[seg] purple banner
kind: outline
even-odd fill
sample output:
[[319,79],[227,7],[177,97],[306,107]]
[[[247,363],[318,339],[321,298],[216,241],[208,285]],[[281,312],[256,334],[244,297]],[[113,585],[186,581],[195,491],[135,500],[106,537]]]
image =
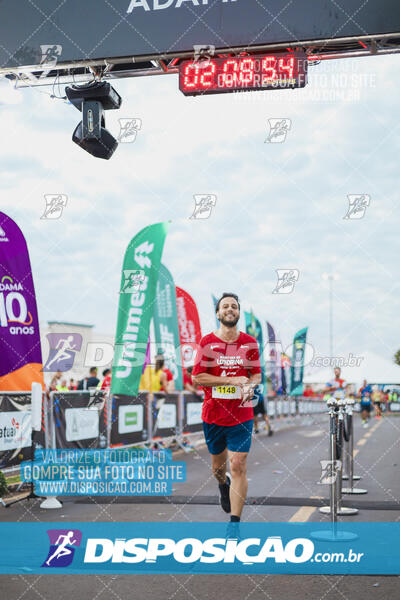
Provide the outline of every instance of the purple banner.
[[38,315],[30,262],[28,251],[24,236],[15,222],[4,213],[0,212],[0,390],[15,391],[30,391],[32,382],[43,383],[42,362]]

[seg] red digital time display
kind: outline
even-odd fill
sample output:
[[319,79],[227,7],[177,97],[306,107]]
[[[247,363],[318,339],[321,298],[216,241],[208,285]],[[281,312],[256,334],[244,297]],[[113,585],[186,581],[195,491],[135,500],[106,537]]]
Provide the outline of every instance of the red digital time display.
[[191,61],[183,61],[179,67],[179,88],[184,95],[196,95],[211,94],[250,90],[260,90],[304,87],[307,82],[307,55],[302,51],[235,57],[211,58],[195,62]]

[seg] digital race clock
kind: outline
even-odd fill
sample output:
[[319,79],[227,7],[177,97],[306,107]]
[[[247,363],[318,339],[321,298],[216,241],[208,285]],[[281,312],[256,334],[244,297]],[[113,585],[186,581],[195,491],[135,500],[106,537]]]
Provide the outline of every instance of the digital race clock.
[[259,55],[232,57],[220,57],[205,59],[198,61],[184,61],[179,64],[179,88],[184,95],[195,95],[212,94],[226,92],[266,90],[304,87],[307,82],[307,57],[304,51],[282,52]]

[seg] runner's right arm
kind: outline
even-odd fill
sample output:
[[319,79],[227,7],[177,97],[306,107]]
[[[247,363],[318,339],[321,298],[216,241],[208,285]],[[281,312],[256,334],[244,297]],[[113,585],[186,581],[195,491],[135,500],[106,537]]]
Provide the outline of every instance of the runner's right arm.
[[221,385],[231,385],[242,386],[249,383],[249,379],[243,376],[239,377],[220,376],[216,376],[209,373],[200,373],[200,374],[192,376],[192,380],[198,385],[205,387],[211,387]]

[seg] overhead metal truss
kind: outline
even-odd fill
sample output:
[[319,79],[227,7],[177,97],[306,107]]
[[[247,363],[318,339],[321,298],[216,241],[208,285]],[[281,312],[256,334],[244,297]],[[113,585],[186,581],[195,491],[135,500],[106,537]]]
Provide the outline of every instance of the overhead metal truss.
[[[174,74],[178,73],[180,61],[194,57],[193,51],[161,55],[151,55],[132,57],[105,58],[94,60],[84,60],[71,63],[58,63],[54,65],[35,65],[12,68],[0,68],[0,77],[4,76],[15,82],[15,86],[19,88],[23,87],[42,86],[59,84],[84,83],[96,78],[104,80],[134,77]],[[308,57],[309,64],[315,64],[323,60],[363,57],[400,53],[400,33],[390,33],[388,34],[305,41],[293,43],[285,43],[270,45],[266,44],[257,46],[226,48],[215,49],[215,56],[223,56],[272,52],[289,49],[304,49]]]

